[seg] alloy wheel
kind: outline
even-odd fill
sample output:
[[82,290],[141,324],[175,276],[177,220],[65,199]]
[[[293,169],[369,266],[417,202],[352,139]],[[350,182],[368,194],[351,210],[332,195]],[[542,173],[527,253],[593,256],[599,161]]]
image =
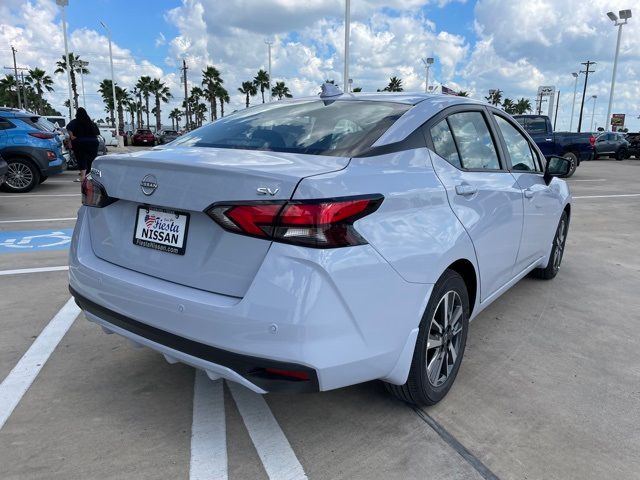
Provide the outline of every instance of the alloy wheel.
[[461,298],[456,291],[450,290],[441,298],[431,320],[428,335],[426,353],[426,367],[429,383],[435,387],[439,387],[447,381],[457,361],[461,345],[463,324],[462,320],[463,308]]
[[563,253],[565,245],[567,229],[567,223],[566,218],[563,217],[559,225],[554,242],[553,262],[553,266],[554,270],[558,270],[562,261]]
[[17,162],[9,163],[8,168],[6,182],[9,187],[16,189],[21,189],[30,185],[33,180],[33,172],[27,165]]

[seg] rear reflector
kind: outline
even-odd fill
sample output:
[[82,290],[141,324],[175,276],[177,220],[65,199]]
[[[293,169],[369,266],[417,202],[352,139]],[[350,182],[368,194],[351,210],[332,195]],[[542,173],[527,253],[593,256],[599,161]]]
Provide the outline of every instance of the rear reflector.
[[223,205],[219,204],[211,206],[206,213],[223,228],[234,233],[268,239],[275,241],[316,248],[333,248],[366,244],[366,240],[352,227],[355,221],[376,211],[384,199],[382,195],[363,196],[304,201],[249,202]]
[[303,371],[285,370],[273,368],[265,368],[264,371],[269,374],[284,377],[291,379],[300,380],[310,380],[309,374],[307,372]]

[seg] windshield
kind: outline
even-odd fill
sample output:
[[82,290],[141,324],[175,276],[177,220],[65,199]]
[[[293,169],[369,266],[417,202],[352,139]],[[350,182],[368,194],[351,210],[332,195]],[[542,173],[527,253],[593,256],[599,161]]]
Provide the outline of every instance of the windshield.
[[275,103],[260,106],[238,112],[209,124],[180,137],[171,145],[245,149],[340,156],[353,156],[369,148],[411,105],[386,102],[368,101],[334,101],[308,100],[306,101]]

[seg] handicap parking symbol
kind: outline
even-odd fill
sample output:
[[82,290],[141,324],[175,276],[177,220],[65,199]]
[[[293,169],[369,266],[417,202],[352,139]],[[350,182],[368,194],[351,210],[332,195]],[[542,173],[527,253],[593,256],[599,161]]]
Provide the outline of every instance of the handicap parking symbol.
[[33,252],[51,250],[64,250],[68,249],[72,236],[73,229],[58,229],[54,230],[39,230],[17,231],[10,231],[0,232],[0,253]]

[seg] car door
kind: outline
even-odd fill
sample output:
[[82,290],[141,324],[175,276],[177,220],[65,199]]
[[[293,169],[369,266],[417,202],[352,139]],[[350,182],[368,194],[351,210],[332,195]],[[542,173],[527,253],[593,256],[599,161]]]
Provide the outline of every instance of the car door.
[[557,192],[549,187],[545,182],[542,159],[540,154],[518,125],[501,112],[493,111],[492,116],[506,158],[508,162],[511,173],[523,191],[523,203],[524,221],[520,247],[515,264],[515,274],[521,272],[548,254],[562,208],[562,200]]
[[487,112],[482,106],[470,107],[455,107],[440,114],[427,124],[425,130],[428,145],[433,153],[432,162],[434,169],[447,191],[449,202],[454,212],[469,234],[474,245],[479,269],[481,301],[485,300],[512,278],[520,241],[523,221],[523,191],[501,161],[499,148],[489,127]]
[[546,117],[540,116],[536,117],[527,117],[526,130],[545,156],[550,156],[556,153],[556,148],[554,135],[552,131],[550,131],[550,125]]

